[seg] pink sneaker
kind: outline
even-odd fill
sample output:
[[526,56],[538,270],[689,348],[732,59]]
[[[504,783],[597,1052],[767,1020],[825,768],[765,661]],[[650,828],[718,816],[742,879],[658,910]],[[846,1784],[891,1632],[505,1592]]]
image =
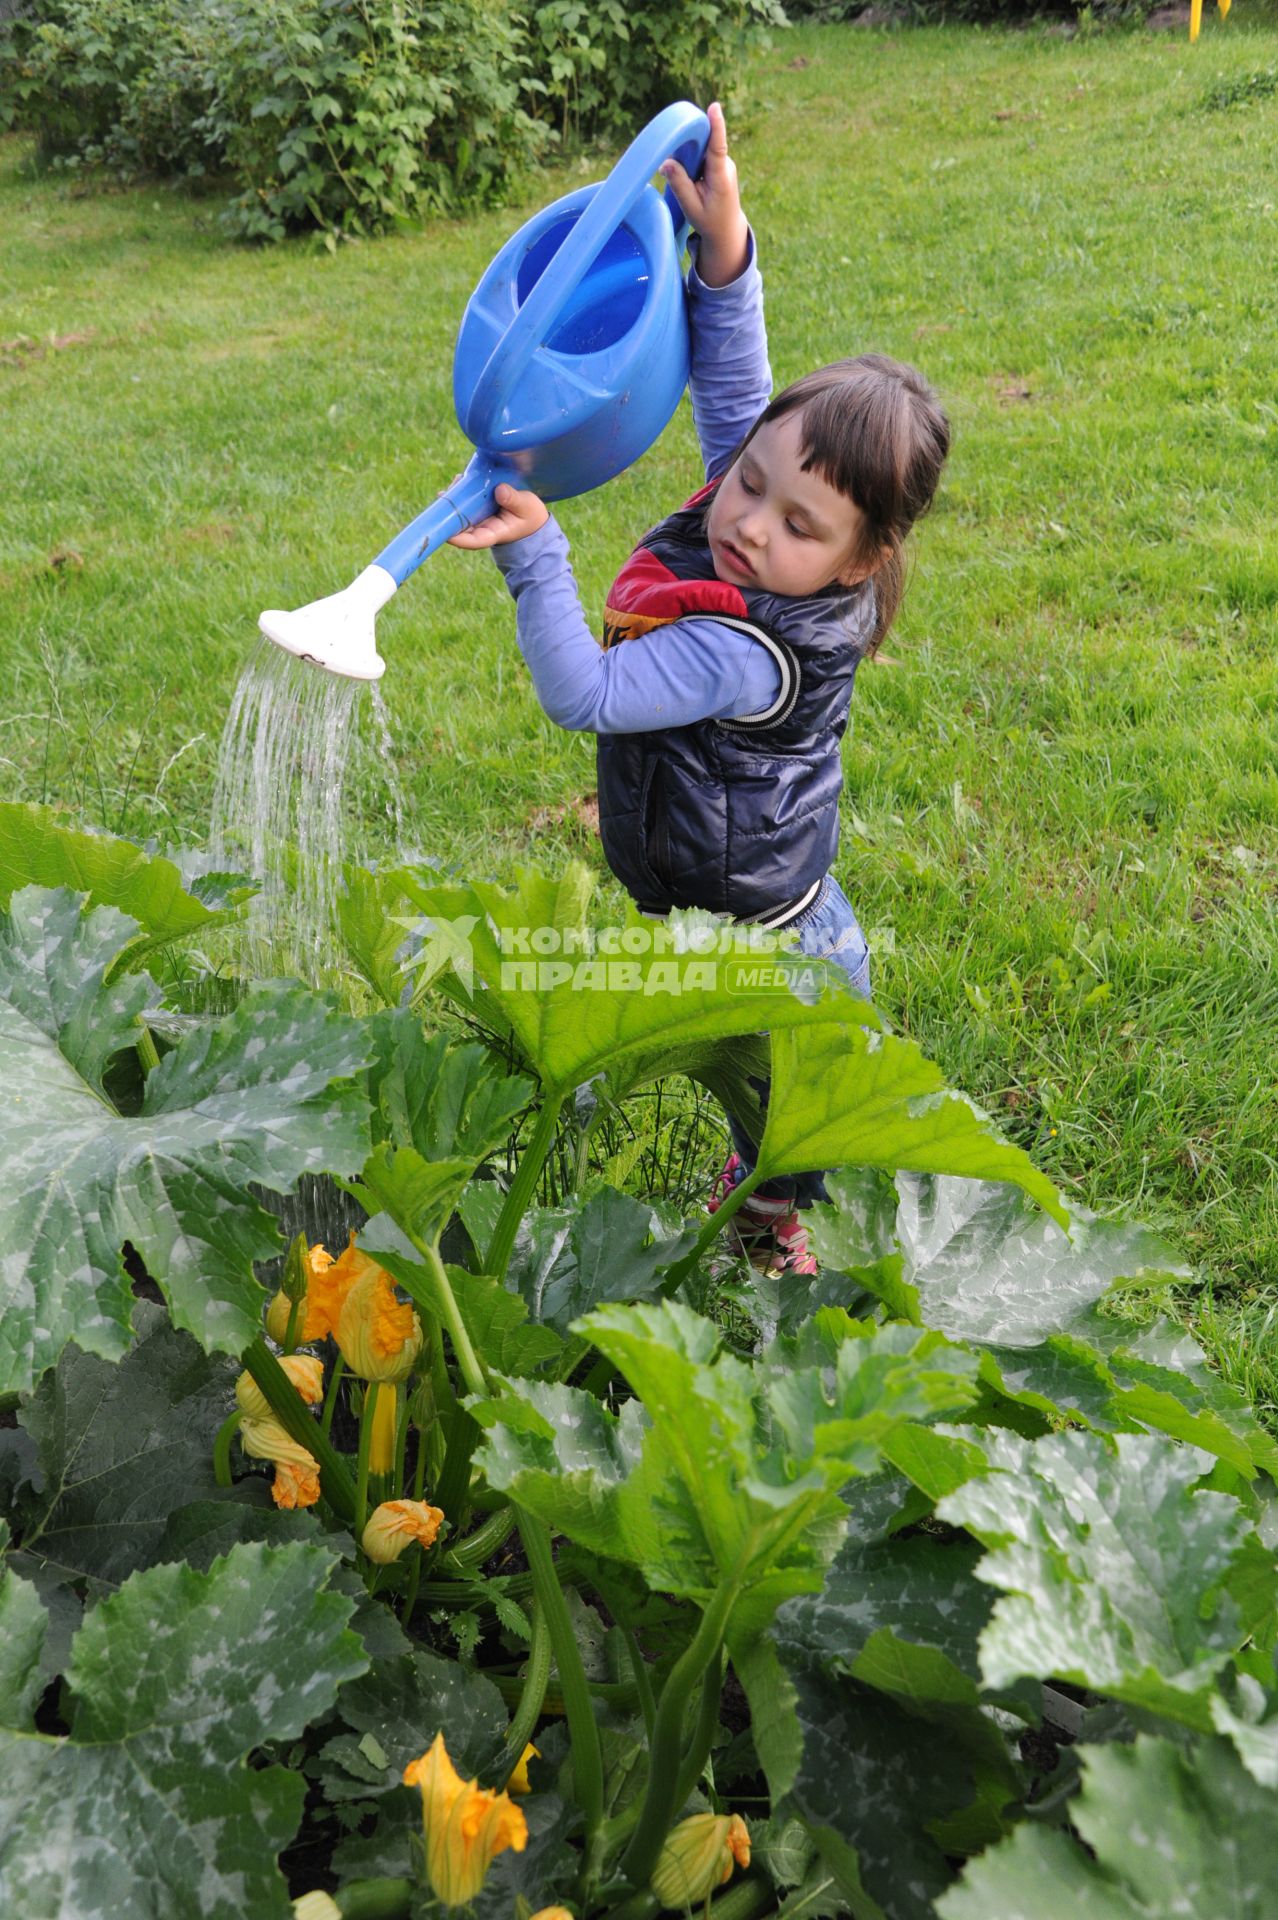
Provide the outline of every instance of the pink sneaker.
[[[775,1278],[786,1272],[810,1274],[818,1272],[818,1262],[807,1247],[806,1232],[790,1200],[752,1194],[736,1211],[726,1231],[730,1246],[760,1272]],[[707,1203],[707,1212],[716,1213],[746,1174],[739,1156],[733,1151],[716,1179],[713,1195]]]

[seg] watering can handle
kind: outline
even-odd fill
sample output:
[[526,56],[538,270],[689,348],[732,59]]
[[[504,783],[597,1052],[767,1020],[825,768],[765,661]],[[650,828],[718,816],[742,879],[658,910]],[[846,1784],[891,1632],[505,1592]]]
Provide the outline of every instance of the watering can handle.
[[[677,156],[694,178],[700,170],[711,130],[706,114],[690,102],[680,101],[665,108],[636,136],[594,195],[490,355],[472,393],[462,426],[474,445],[491,447],[494,437],[490,424],[609,237],[616,230],[664,160]],[[671,202],[677,240],[682,235],[683,215]]]

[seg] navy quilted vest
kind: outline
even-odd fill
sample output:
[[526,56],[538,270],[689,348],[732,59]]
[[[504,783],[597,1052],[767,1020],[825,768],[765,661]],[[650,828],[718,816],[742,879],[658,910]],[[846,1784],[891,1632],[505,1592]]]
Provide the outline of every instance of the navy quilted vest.
[[597,736],[598,795],[602,843],[611,869],[642,909],[663,913],[674,907],[700,907],[747,922],[781,927],[811,904],[836,855],[842,775],[840,751],[855,670],[873,635],[876,603],[869,583],[798,598],[739,588],[717,578],[703,533],[709,486],[643,538],[609,592],[603,645],[625,640],[660,647],[660,628],[688,615],[710,617],[749,633],[771,652],[781,672],[781,690],[767,711],[730,720],[705,720],[679,729]]

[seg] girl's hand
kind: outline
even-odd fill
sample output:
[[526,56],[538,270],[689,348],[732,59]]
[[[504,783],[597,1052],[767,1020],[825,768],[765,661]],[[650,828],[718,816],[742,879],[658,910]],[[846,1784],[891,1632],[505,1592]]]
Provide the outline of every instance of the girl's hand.
[[710,287],[726,286],[740,275],[749,259],[749,228],[741,208],[736,167],[729,155],[725,122],[721,105],[713,102],[707,110],[711,131],[700,178],[694,182],[680,163],[670,159],[660,168],[687,219],[701,237],[696,269],[703,283]]
[[450,538],[448,543],[461,548],[482,549],[517,541],[536,531],[546,523],[550,515],[545,504],[535,492],[517,489],[504,482],[496,488],[496,512]]

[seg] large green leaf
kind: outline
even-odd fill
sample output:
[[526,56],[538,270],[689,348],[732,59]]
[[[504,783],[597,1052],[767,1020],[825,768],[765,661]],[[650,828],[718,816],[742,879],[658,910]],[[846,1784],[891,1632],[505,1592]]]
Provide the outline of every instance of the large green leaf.
[[893,1314],[934,1327],[983,1349],[983,1376],[998,1394],[1055,1422],[1081,1420],[1102,1431],[1156,1429],[1212,1451],[1250,1479],[1259,1468],[1278,1471],[1278,1448],[1243,1400],[1206,1367],[1202,1354],[1178,1328],[1170,1341],[1159,1331],[1137,1332],[1128,1322],[1099,1313],[1098,1305],[1117,1290],[1154,1286],[1187,1271],[1168,1247],[1145,1228],[1074,1211],[1068,1234],[1008,1185],[899,1173],[894,1181],[859,1171],[828,1178],[831,1203],[811,1209],[809,1232],[819,1258],[879,1296]]
[[[994,1728],[975,1709],[954,1717],[944,1731],[903,1710],[897,1702],[832,1672],[828,1665],[790,1650],[786,1659],[796,1721],[802,1739],[801,1756],[784,1809],[801,1817],[836,1870],[855,1914],[865,1911],[855,1895],[863,1887],[887,1920],[932,1920],[934,1899],[951,1878],[941,1847],[929,1830],[959,1815],[978,1797],[990,1772],[1001,1779],[1001,1798],[1011,1797],[1010,1769]],[[1005,1920],[998,1908],[986,1920]],[[856,1864],[852,1874],[845,1863],[848,1853]]]
[[[772,984],[753,984],[758,956],[715,950],[726,925],[704,911],[677,912],[659,926],[630,907],[618,937],[629,933],[639,950],[609,957],[592,952],[594,875],[579,863],[571,863],[557,880],[523,869],[513,890],[486,883],[456,887],[427,874],[405,877],[409,892],[437,930],[427,951],[446,952],[474,977],[476,1009],[495,1004],[521,1048],[548,1088],[566,1092],[628,1057],[802,1021],[829,1019],[828,1009],[812,986],[813,963],[804,955],[776,952]],[[847,992],[838,994],[845,1017],[880,1025],[874,1010]],[[613,975],[577,971],[589,964],[606,967],[627,964],[633,984],[622,988]],[[838,969],[817,969],[836,992]],[[562,981],[549,976],[550,962],[568,971]]]
[[400,917],[407,902],[398,870],[393,868],[374,872],[352,864],[344,870],[343,887],[336,901],[337,926],[348,961],[381,1004],[393,1008],[400,1002],[406,981],[400,965],[409,942]]
[[125,1241],[133,1245],[165,1292],[175,1321],[211,1350],[239,1353],[259,1329],[261,1295],[251,1264],[279,1252],[278,1230],[252,1190],[288,1191],[305,1172],[353,1172],[367,1155],[367,1101],[353,1079],[367,1062],[367,1037],[328,998],[297,987],[260,987],[226,1018],[190,1033],[147,1077],[142,1113],[126,1118],[102,1092],[102,1076],[113,1054],[137,1040],[136,1015],[152,985],[143,974],[106,984],[107,969],[136,926],[108,907],[83,914],[76,895],[28,889],[16,895],[0,929],[0,1073],[8,1090],[0,1125],[5,1181],[0,1200],[0,1389],[28,1389],[68,1342],[116,1358],[129,1344],[132,1295],[120,1258]]
[[370,1089],[390,1142],[397,1147],[411,1147],[427,1162],[464,1161],[472,1170],[506,1141],[516,1117],[527,1104],[534,1087],[526,1077],[505,1075],[488,1049],[476,1044],[451,1042],[446,1034],[427,1037],[417,1016],[405,1008],[379,1014],[368,1023],[375,1048],[370,1074]]
[[1002,1687],[1021,1677],[1057,1676],[1208,1731],[1215,1680],[1246,1638],[1251,1626],[1227,1588],[1246,1558],[1250,1522],[1236,1500],[1224,1494],[1194,1490],[1202,1469],[1192,1452],[1153,1436],[1120,1435],[1113,1441],[1075,1431],[1030,1443],[1005,1433],[984,1436],[995,1472],[971,1480],[941,1501],[938,1516],[966,1527],[990,1550],[976,1574],[1003,1593],[981,1638],[981,1668],[987,1685]]
[[1278,1794],[1253,1780],[1224,1740],[1215,1740],[1188,1747],[1142,1737],[1129,1747],[1114,1745],[1082,1750],[1083,1787],[1068,1812],[1091,1852],[1087,1853],[1062,1831],[1036,1824],[1021,1827],[1011,1838],[968,1866],[961,1882],[941,1898],[936,1910],[943,1920],[1127,1920],[1271,1920],[1278,1907],[1278,1851],[1272,1842],[1278,1817]]
[[57,1572],[114,1586],[154,1559],[173,1511],[192,1501],[213,1498],[217,1492],[211,1460],[214,1436],[233,1408],[234,1364],[205,1354],[191,1337],[172,1328],[161,1309],[142,1303],[135,1314],[139,1339],[117,1365],[69,1346],[19,1416],[36,1443],[40,1491],[23,1501],[20,1515],[21,1547]]
[[524,1217],[507,1274],[507,1282],[521,1293],[533,1319],[565,1333],[570,1321],[606,1303],[640,1301],[660,1291],[665,1271],[691,1249],[699,1230],[687,1225],[671,1231],[653,1206],[606,1186],[592,1194],[582,1207],[536,1210]]
[[932,1419],[971,1402],[975,1362],[936,1336],[902,1328],[862,1329],[838,1314],[802,1349],[776,1349],[765,1367],[753,1368],[722,1350],[716,1326],[671,1302],[661,1306],[609,1306],[575,1324],[624,1375],[638,1397],[614,1416],[584,1391],[528,1385],[471,1409],[489,1433],[477,1458],[491,1480],[581,1545],[639,1566],[652,1586],[703,1600],[728,1578],[740,1588],[730,1628],[735,1649],[762,1630],[783,1598],[818,1588],[842,1531],[844,1508],[835,1491],[880,1465],[880,1445],[912,1421]]
[[444,1034],[427,1040],[416,1015],[405,1009],[379,1015],[369,1023],[377,1047],[369,1081],[377,1110],[377,1131],[385,1136],[366,1163],[359,1181],[346,1183],[370,1215],[385,1212],[412,1242],[437,1244],[477,1167],[507,1138],[533,1087],[526,1078],[504,1075],[491,1054],[477,1044],[451,1044]]
[[[1077,1208],[1071,1211],[1067,1230],[1027,1203],[1016,1189],[982,1180],[901,1174],[895,1181],[898,1197],[893,1236],[904,1260],[903,1278],[915,1291],[922,1320],[952,1337],[1001,1348],[1033,1348],[1052,1334],[1091,1332],[1094,1305],[1120,1282],[1149,1286],[1187,1271],[1165,1244],[1143,1227],[1096,1219]],[[846,1253],[847,1209],[840,1205],[836,1221],[823,1206],[812,1210],[817,1245],[832,1226]],[[859,1222],[860,1193],[854,1189],[852,1224]],[[842,1190],[834,1184],[831,1196],[840,1203]]]
[[340,1718],[363,1740],[363,1755],[374,1767],[374,1777],[362,1791],[381,1794],[400,1784],[405,1767],[429,1748],[438,1733],[443,1732],[452,1763],[465,1775],[474,1775],[488,1764],[502,1744],[510,1715],[496,1687],[479,1673],[468,1672],[457,1663],[417,1651],[394,1660],[380,1660],[362,1677],[343,1687],[338,1703]]
[[[982,1549],[964,1537],[941,1538],[926,1532],[868,1541],[854,1534],[844,1544],[819,1594],[789,1600],[779,1612],[774,1633],[779,1644],[898,1699],[902,1705],[927,1718],[933,1709],[978,1706],[984,1695],[978,1648],[995,1603],[987,1587],[975,1577]],[[1033,1688],[997,1695],[997,1702],[1031,1719],[1037,1715]]]
[[1068,1217],[1052,1183],[1032,1165],[1024,1151],[1003,1140],[990,1120],[965,1097],[947,1088],[939,1069],[911,1042],[827,1019],[822,1025],[791,1026],[772,1034],[772,1090],[757,1163],[768,1177],[814,1168],[869,1167],[962,1175],[966,1178],[1015,1183],[1060,1221]]
[[1245,1395],[1228,1385],[1210,1366],[1203,1351],[1181,1326],[1164,1318],[1137,1332],[1112,1322],[1093,1328],[1092,1338],[1106,1340],[1108,1366],[1115,1384],[1112,1412],[1132,1423],[1167,1433],[1214,1454],[1251,1480],[1261,1470],[1278,1480],[1278,1441],[1260,1422]]
[[[658,926],[630,908],[624,928],[612,930],[633,977],[629,987],[617,986],[607,968],[623,964],[596,956],[589,910],[594,878],[577,864],[556,881],[525,870],[513,891],[486,884],[460,888],[408,875],[406,887],[437,929],[436,950],[458,948],[453,960],[469,977],[475,1009],[493,1002],[547,1089],[561,1093],[640,1055],[646,1072],[658,1071],[661,1052],[766,1029],[772,1034],[772,1091],[759,1164],[772,1174],[854,1164],[949,1172],[1015,1182],[1061,1219],[1064,1211],[1051,1183],[966,1100],[946,1089],[941,1074],[911,1043],[882,1034],[880,1016],[851,992],[837,968],[785,950],[761,956],[721,945],[733,929],[703,911],[676,912]],[[627,933],[645,944],[632,955],[623,948]]]
[[186,888],[180,868],[167,858],[146,852],[125,840],[68,828],[51,807],[28,803],[0,803],[0,906],[7,907],[11,894],[28,886],[69,889],[87,896],[91,906],[112,906],[132,918],[140,931],[128,948],[130,961],[142,950],[191,935],[202,934],[231,916],[229,910],[253,891],[247,884],[215,891],[196,882],[197,892]]
[[301,1544],[275,1549],[240,1545],[205,1574],[174,1564],[139,1573],[90,1613],[75,1640],[69,1672],[70,1732],[64,1739],[33,1735],[20,1727],[0,1730],[0,1791],[6,1810],[0,1841],[0,1911],[32,1920],[110,1913],[118,1920],[171,1920],[175,1913],[198,1912],[204,1920],[288,1920],[292,1908],[274,1857],[294,1833],[302,1812],[304,1781],[281,1767],[248,1768],[245,1757],[265,1741],[295,1738],[332,1707],[339,1687],[368,1664],[359,1640],[347,1628],[351,1601],[324,1590],[335,1561],[321,1549]]
[[[0,1724],[24,1731],[32,1727],[34,1710],[46,1682],[41,1665],[49,1618],[34,1586],[0,1563]],[[0,1520],[0,1551],[7,1541],[7,1528]]]

